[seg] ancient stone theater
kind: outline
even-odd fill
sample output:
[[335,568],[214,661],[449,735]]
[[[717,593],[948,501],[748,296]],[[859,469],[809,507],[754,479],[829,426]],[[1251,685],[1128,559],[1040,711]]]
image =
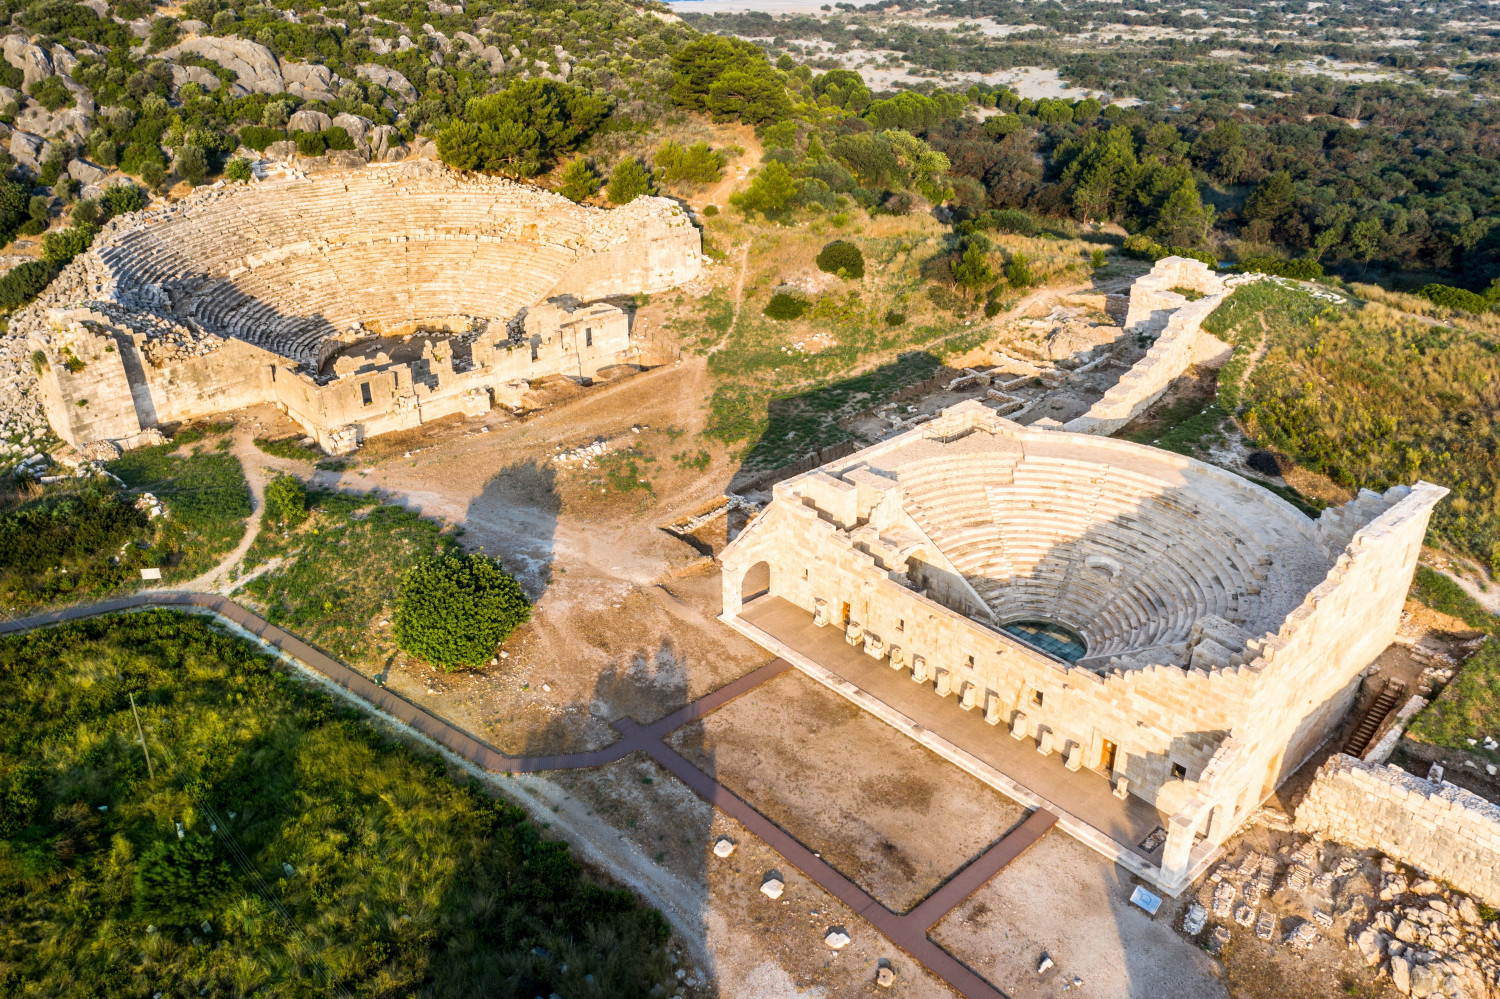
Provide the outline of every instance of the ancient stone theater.
[[423,160],[206,190],[167,207],[115,219],[34,304],[11,321],[10,334],[29,336],[47,417],[58,435],[76,447],[104,440],[128,447],[148,428],[262,403],[275,403],[330,452],[348,452],[369,435],[411,427],[452,413],[479,414],[497,403],[515,403],[532,379],[559,375],[585,381],[636,356],[627,313],[605,299],[664,290],[696,277],[702,262],[699,232],[675,202],[646,196],[614,211],[580,206],[552,193],[504,180],[460,175]]
[[1163,450],[1089,434],[1019,426],[977,402],[966,402],[905,433],[776,485],[771,503],[723,553],[723,620],[975,775],[1028,804],[1057,811],[1064,829],[1169,891],[1178,891],[1210,862],[1225,838],[1338,727],[1356,697],[1362,672],[1393,639],[1432,507],[1447,491],[1426,483],[1367,493],[1312,520],[1271,491],[1225,470]]

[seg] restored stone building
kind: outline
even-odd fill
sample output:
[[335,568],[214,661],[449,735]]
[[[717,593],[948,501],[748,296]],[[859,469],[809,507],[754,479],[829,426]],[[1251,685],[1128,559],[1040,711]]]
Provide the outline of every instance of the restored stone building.
[[1230,472],[1165,451],[1084,433],[1024,428],[973,401],[954,406],[923,426],[776,485],[771,503],[723,553],[723,620],[975,774],[1023,801],[1059,811],[1064,828],[1172,892],[1213,859],[1219,844],[1338,726],[1357,695],[1361,672],[1394,636],[1431,510],[1447,490],[1425,483],[1370,493],[1312,520],[1273,493]]
[[496,403],[515,403],[533,379],[559,375],[584,381],[637,357],[626,312],[600,299],[665,290],[698,276],[702,259],[699,232],[674,202],[646,196],[612,212],[578,205],[549,192],[499,179],[459,175],[422,160],[205,191],[172,206],[115,220],[35,303],[12,320],[9,333],[29,337],[46,415],[59,436],[77,446],[105,440],[127,446],[147,428],[261,403],[274,402],[330,451],[348,451],[364,438],[456,413],[480,414]]

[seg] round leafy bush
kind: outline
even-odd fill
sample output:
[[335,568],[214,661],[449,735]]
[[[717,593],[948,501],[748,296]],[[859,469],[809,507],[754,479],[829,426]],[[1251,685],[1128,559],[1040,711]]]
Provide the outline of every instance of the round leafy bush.
[[231,875],[228,864],[217,855],[213,840],[195,833],[180,840],[170,839],[154,843],[142,853],[136,872],[134,889],[135,903],[144,914],[185,922],[209,909],[215,896],[222,892]]
[[842,272],[847,278],[854,279],[863,278],[865,271],[865,261],[862,253],[856,245],[846,240],[836,240],[827,244],[817,256],[816,263],[820,270],[829,273],[838,274]]
[[887,312],[885,318],[885,323],[889,326],[895,327],[905,324],[907,318],[905,313],[893,309]]
[[530,618],[530,603],[515,578],[503,570],[499,562],[481,553],[463,554],[451,553],[436,557],[424,557],[403,574],[394,624],[396,642],[403,651],[448,669],[480,665],[493,656],[498,645],[517,627]]
[[805,300],[797,296],[784,292],[777,292],[770,300],[763,310],[763,314],[769,318],[782,321],[794,320],[802,316],[807,310],[809,306]]
[[299,523],[306,517],[307,496],[304,484],[296,476],[282,475],[269,482],[264,489],[265,517],[272,521],[292,525]]

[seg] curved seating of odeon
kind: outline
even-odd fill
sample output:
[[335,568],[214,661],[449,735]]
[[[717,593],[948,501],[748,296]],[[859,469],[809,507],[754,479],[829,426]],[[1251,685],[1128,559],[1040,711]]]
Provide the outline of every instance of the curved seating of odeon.
[[1312,542],[1309,529],[1250,487],[1226,490],[1220,482],[1197,484],[1193,472],[1175,486],[1144,471],[1049,455],[1010,456],[960,453],[901,464],[897,471],[907,511],[1003,623],[1021,620],[1051,620],[1074,630],[1086,641],[1089,659],[1182,642],[1200,617],[1216,614],[1255,634],[1274,629],[1327,571],[1328,563]]

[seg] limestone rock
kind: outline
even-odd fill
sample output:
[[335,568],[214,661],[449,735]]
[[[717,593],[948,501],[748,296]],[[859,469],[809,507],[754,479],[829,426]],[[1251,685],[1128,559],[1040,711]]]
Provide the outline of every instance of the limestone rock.
[[475,36],[467,32],[459,31],[454,36],[457,40],[463,42],[474,55],[486,61],[492,72],[498,73],[504,71],[506,63],[503,55],[498,47],[493,45],[485,45]]
[[1183,920],[1183,932],[1193,937],[1201,932],[1206,924],[1208,913],[1204,906],[1195,902],[1189,906]]
[[388,151],[399,148],[400,144],[400,133],[395,127],[388,125],[378,125],[370,129],[366,138],[371,150],[371,159],[380,160],[384,159]]
[[341,113],[332,119],[331,124],[344,129],[356,143],[363,142],[374,125],[370,119],[347,113]]
[[33,84],[54,75],[55,70],[51,56],[43,49],[18,35],[7,35],[0,50],[6,62],[23,72],[23,90],[29,90]]
[[70,75],[79,63],[79,59],[71,52],[60,44],[54,44],[51,48],[50,53],[53,66],[56,72],[66,75]]
[[832,927],[826,933],[824,939],[825,944],[831,949],[837,951],[842,949],[850,943],[851,939],[847,932],[841,927]]
[[726,858],[733,854],[735,850],[735,844],[727,837],[720,837],[716,842],[713,849],[715,856],[722,858]]
[[309,110],[300,110],[290,116],[287,126],[288,131],[321,132],[329,128],[332,123],[331,117],[322,112]]
[[9,150],[12,156],[21,164],[33,170],[38,169],[41,161],[44,157],[46,145],[40,136],[28,132],[17,130],[10,137]]
[[288,140],[281,140],[268,145],[263,154],[269,159],[288,161],[297,155],[297,148],[295,142]]
[[190,35],[199,35],[203,34],[207,31],[209,26],[204,22],[200,20],[189,18],[178,22],[179,29],[183,34]]
[[1441,992],[1441,982],[1431,969],[1425,965],[1413,965],[1410,972],[1410,994],[1418,999]]
[[335,99],[335,91],[339,82],[337,77],[326,66],[306,63],[282,61],[279,67],[288,92],[308,100],[318,99],[327,101]]
[[108,172],[100,167],[81,159],[74,159],[69,163],[68,172],[71,177],[84,185],[96,185],[103,181]]
[[773,876],[766,879],[763,883],[760,889],[762,894],[774,901],[780,898],[784,892],[784,884],[780,879]]
[[1411,886],[1412,893],[1423,896],[1428,896],[1433,895],[1439,892],[1439,886],[1432,879],[1425,879]]
[[407,101],[415,101],[418,95],[411,83],[400,73],[377,64],[364,64],[356,67],[357,75],[368,81],[394,91]]
[[895,977],[893,970],[887,965],[883,965],[878,968],[876,976],[876,985],[882,988],[890,988],[894,985]]
[[101,19],[109,16],[109,6],[106,0],[79,0],[78,6],[84,7],[93,11]]
[[1390,962],[1390,968],[1392,981],[1397,990],[1404,995],[1409,995],[1411,991],[1411,967],[1406,958],[1398,955],[1392,955]]
[[187,39],[160,52],[162,58],[172,60],[185,53],[203,56],[236,73],[239,85],[249,92],[276,94],[286,90],[278,61],[268,48],[255,42],[235,37],[221,37],[208,36]]
[[187,83],[192,82],[197,83],[207,90],[216,90],[222,85],[222,81],[212,72],[202,66],[183,66],[175,64],[169,64],[172,75],[172,87],[179,89]]
[[1464,922],[1475,926],[1481,922],[1480,914],[1476,905],[1471,898],[1465,897],[1457,903],[1457,913]]

